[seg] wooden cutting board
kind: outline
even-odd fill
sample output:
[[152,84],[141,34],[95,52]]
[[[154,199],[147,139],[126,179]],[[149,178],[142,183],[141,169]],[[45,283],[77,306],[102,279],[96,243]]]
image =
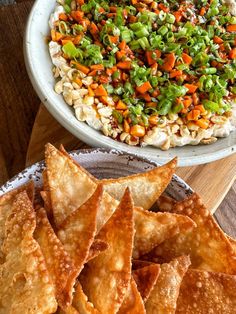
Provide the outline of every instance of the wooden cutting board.
[[[176,173],[190,185],[196,192],[200,194],[204,202],[213,213],[214,213],[222,201],[232,185],[236,177],[236,154],[234,154],[229,157],[207,164],[196,166],[178,168]],[[41,105],[35,120],[28,149],[26,161],[26,167],[44,158],[44,145],[49,142],[58,147],[62,143],[67,150],[71,150],[81,148],[86,148],[88,146],[75,137],[60,125],[50,114],[43,105]]]

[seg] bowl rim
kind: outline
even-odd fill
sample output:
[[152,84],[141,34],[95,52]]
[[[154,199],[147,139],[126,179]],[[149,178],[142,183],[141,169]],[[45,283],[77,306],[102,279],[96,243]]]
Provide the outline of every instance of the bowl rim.
[[[156,161],[162,164],[167,162],[173,158],[172,156],[162,156],[162,152],[159,148],[151,147],[148,149],[153,149],[153,153],[147,152],[145,147],[134,147],[127,144],[116,141],[106,136],[89,126],[84,127],[80,127],[80,123],[85,123],[80,121],[76,126],[74,121],[67,116],[62,114],[59,109],[55,104],[48,96],[40,83],[36,78],[35,72],[39,71],[33,62],[31,56],[32,54],[30,40],[32,36],[31,31],[31,27],[37,7],[41,0],[35,0],[27,21],[23,42],[24,59],[29,78],[37,94],[42,102],[53,117],[65,128],[76,137],[80,139],[83,142],[94,147],[102,147],[110,149],[113,148],[124,151],[124,152],[138,156],[142,156]],[[224,158],[236,152],[236,141],[235,144],[214,150],[213,144],[208,146],[213,148],[210,151],[189,156],[182,156],[178,157],[178,166],[182,167],[185,166],[194,166],[211,162]],[[180,150],[184,147],[171,148],[174,149]],[[195,150],[195,146],[191,146],[191,150]],[[87,133],[88,127],[90,134]],[[225,139],[217,139],[219,141]],[[201,147],[198,144],[197,147]]]

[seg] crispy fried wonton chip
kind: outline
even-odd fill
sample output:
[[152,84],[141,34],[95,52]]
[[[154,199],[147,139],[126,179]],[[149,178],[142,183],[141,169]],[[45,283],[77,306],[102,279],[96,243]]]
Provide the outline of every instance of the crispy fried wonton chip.
[[203,204],[200,198],[197,194],[193,194],[187,199],[181,202],[177,203],[172,212],[185,215],[191,218],[198,226],[187,233],[180,234],[164,242],[151,252],[148,255],[147,259],[159,262],[168,261],[180,255],[190,255],[191,259],[191,267],[209,271],[222,272],[230,274],[236,274],[236,258],[232,247],[228,239],[215,221],[213,217]]
[[236,310],[236,276],[229,275],[221,273],[202,271],[192,269],[187,271],[181,285],[177,306],[176,314],[192,314],[194,313],[199,314],[214,313],[235,314]]
[[97,238],[108,243],[109,247],[107,250],[91,260],[81,274],[80,279],[84,292],[88,297],[89,301],[93,303],[96,308],[103,313],[116,313],[123,301],[131,276],[131,258],[132,252],[134,231],[133,210],[133,203],[128,188],[115,212],[100,231]]
[[99,207],[102,199],[103,189],[101,185],[98,185],[97,189],[89,199],[80,207],[76,210],[71,213],[66,219],[61,226],[58,232],[58,236],[63,244],[65,249],[70,256],[73,261],[75,265],[77,270],[78,275],[82,269],[85,262],[89,254],[89,251],[94,239],[96,232],[96,218]]
[[161,264],[161,272],[153,289],[150,294],[149,298],[146,302],[145,307],[148,314],[174,314],[176,309],[178,294],[179,296],[179,291],[182,280],[190,264],[190,260],[188,256],[183,256],[174,260],[167,264]]
[[47,144],[46,147],[45,157],[47,169],[48,184],[50,189],[50,195],[54,219],[56,226],[59,226],[66,218],[69,214],[81,206],[92,195],[96,188],[96,183],[91,180],[87,174],[80,170],[78,166],[69,158],[50,144]]
[[176,205],[177,201],[170,197],[166,195],[163,194],[158,198],[156,203],[157,203],[158,210],[164,212],[171,212],[175,205]]
[[101,180],[104,186],[105,191],[109,193],[113,197],[118,200],[120,200],[127,186],[130,188],[133,200],[134,200],[134,205],[141,207],[147,210],[152,206],[165,189],[169,183],[176,169],[177,160],[176,158],[164,165],[153,169],[144,173],[142,173],[116,179],[107,179]]
[[56,297],[59,304],[62,308],[66,308],[68,306],[72,303],[72,298],[73,288],[77,274],[77,270],[74,265],[68,254],[60,241],[57,237],[48,220],[45,210],[42,207],[37,213],[37,226],[34,235],[41,248],[43,254],[45,259],[50,276],[55,286],[56,293]]
[[0,265],[4,260],[4,256],[2,250],[1,252],[1,247],[5,237],[5,226],[6,220],[9,215],[11,212],[13,203],[15,199],[16,195],[25,190],[26,190],[29,197],[31,201],[33,201],[34,195],[34,184],[33,182],[29,182],[29,183],[11,191],[1,196],[0,197]]
[[128,314],[126,313],[133,314],[144,314],[146,313],[143,301],[141,296],[137,288],[137,286],[135,281],[131,276],[131,280],[128,288],[123,302],[118,312],[118,314]]
[[158,277],[160,273],[160,265],[156,264],[152,264],[136,270],[135,269],[132,273],[134,279],[137,285],[138,290],[140,293],[144,302],[147,300],[150,294],[156,283]]
[[135,231],[136,229],[134,241],[133,258],[137,259],[141,256],[151,251],[155,247],[164,241],[180,233],[184,233],[189,230],[195,227],[195,223],[191,219],[187,217],[182,215],[178,215],[170,213],[163,213],[159,212],[157,213],[145,210],[141,208],[136,207],[134,211]]
[[89,253],[87,257],[86,262],[87,262],[92,259],[99,255],[101,253],[108,249],[109,245],[104,241],[97,239],[96,238],[90,247]]
[[34,210],[26,192],[22,192],[16,196],[16,200],[13,205],[11,213],[6,222],[6,237],[3,245],[6,255],[5,262],[0,267],[0,314],[10,313],[19,314],[26,313],[37,314],[54,313],[57,308],[57,303],[55,297],[54,287],[51,281],[47,270],[45,261],[38,243],[33,238],[33,234],[36,224],[36,220]]
[[73,306],[70,306],[64,310],[60,308],[57,310],[56,314],[82,314],[78,312]]
[[78,313],[83,314],[96,314],[101,313],[96,309],[95,309],[92,303],[88,301],[88,299],[84,292],[83,291],[80,283],[78,281],[76,288],[73,300],[73,306],[77,311],[78,309]]
[[[65,152],[61,152],[51,145],[47,143],[46,150],[46,159],[48,182],[50,189],[50,196],[54,218],[56,226],[59,227],[69,214],[85,203],[94,192],[97,186],[97,180],[78,164],[74,162],[72,158],[68,156]],[[100,229],[110,217],[119,203],[111,197],[108,193],[104,193],[101,203],[101,207],[97,216],[97,228],[98,232]]]

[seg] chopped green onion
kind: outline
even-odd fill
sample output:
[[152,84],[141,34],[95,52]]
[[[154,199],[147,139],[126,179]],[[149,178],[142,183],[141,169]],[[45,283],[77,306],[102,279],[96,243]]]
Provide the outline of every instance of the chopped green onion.
[[123,116],[122,115],[119,111],[115,110],[113,110],[112,114],[115,119],[116,119],[119,124],[122,124],[123,120]]

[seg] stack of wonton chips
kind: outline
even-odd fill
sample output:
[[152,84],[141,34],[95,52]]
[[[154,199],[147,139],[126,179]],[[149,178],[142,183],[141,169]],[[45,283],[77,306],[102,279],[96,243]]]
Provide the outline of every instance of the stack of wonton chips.
[[[179,202],[162,195],[171,180],[176,167],[176,158],[167,164],[144,173],[116,179],[96,179],[72,159],[63,148],[58,150],[48,143],[45,154],[46,167],[43,173],[43,186],[41,192],[41,202],[35,200],[33,182],[29,183],[0,197],[0,314],[48,314],[53,313],[76,314],[112,314],[118,313],[141,314],[146,313],[177,314],[236,314],[236,245],[233,239],[226,236],[219,227],[197,194],[193,194],[187,199]],[[158,211],[151,210],[157,204]]]

